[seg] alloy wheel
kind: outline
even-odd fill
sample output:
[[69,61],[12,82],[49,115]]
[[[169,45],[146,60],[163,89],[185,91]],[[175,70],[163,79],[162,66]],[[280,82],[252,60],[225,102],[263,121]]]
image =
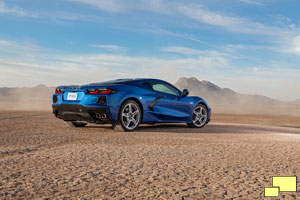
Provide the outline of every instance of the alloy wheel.
[[126,129],[131,130],[135,129],[139,124],[140,120],[140,112],[138,107],[135,103],[131,103],[131,102],[127,104],[123,108],[121,116],[121,120],[123,125]]
[[208,113],[206,108],[202,105],[199,105],[194,109],[193,114],[193,124],[197,127],[201,127],[205,125],[207,121],[207,117],[208,117],[207,115]]

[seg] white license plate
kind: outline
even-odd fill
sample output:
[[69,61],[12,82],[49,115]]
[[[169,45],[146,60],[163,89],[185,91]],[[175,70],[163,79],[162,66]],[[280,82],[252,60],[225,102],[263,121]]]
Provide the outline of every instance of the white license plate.
[[70,93],[72,92],[68,93],[67,98],[67,100],[77,100],[78,93]]

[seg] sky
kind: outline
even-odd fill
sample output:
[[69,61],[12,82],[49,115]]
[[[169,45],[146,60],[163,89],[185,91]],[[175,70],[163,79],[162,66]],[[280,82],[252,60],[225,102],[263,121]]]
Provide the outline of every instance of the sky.
[[195,77],[201,80],[208,80],[224,88],[229,88],[243,94],[259,94],[287,101],[300,99],[300,1],[294,0],[113,0],[0,0],[0,87],[13,87],[34,86],[40,84],[51,86],[70,84],[82,84],[120,78],[150,77],[163,79],[173,83],[181,77]]

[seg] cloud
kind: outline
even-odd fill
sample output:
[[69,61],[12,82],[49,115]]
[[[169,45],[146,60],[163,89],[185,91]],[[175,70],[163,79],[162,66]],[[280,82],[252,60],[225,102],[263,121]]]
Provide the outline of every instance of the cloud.
[[166,4],[164,0],[134,0],[130,1],[114,0],[68,0],[66,1],[81,3],[103,11],[114,13],[122,13],[134,11],[149,11],[159,13],[168,13],[170,7],[168,6],[171,4]]
[[5,14],[14,14],[21,15],[25,15],[24,11],[21,9],[16,7],[12,8],[7,7],[7,6],[4,1],[0,0],[0,13]]
[[120,12],[124,10],[125,8],[125,4],[122,4],[122,2],[117,0],[68,0],[68,1],[80,3],[88,5],[97,9],[98,9],[110,12]]
[[114,53],[82,54],[61,53],[57,54],[55,50],[47,49],[39,46],[34,43],[26,42],[20,42],[4,40],[0,40],[0,71],[1,69],[0,82],[0,86],[30,86],[42,83],[49,85],[70,84],[76,83],[81,84],[88,82],[124,77],[155,77],[165,79],[173,82],[181,76],[189,76],[200,72],[206,69],[212,69],[225,66],[229,63],[225,57],[202,54],[202,56],[194,58],[171,57],[135,56],[131,56]]
[[297,36],[293,38],[291,42],[291,51],[299,55],[300,55],[300,36]]
[[202,23],[224,28],[229,31],[233,32],[251,34],[261,35],[276,36],[280,36],[285,35],[291,33],[291,31],[280,28],[271,26],[267,26],[261,23],[252,21],[244,18],[234,16],[230,16],[211,11],[204,7],[200,5],[184,4],[177,4],[177,9],[181,15],[186,17],[197,21]]
[[[295,35],[297,36],[292,36],[284,38],[275,46],[271,49],[270,47],[270,50],[272,50],[282,54],[291,55],[295,55],[299,56],[300,54],[300,35]],[[294,57],[294,59],[297,59],[299,57]]]
[[227,16],[218,14],[214,12],[208,10],[202,6],[198,5],[194,5],[182,4],[177,6],[178,11],[180,11],[180,13],[190,18],[204,23],[212,25],[221,26],[225,27],[240,23],[242,19]]
[[222,51],[222,49],[217,46],[205,41],[201,40],[200,40],[194,36],[190,34],[183,33],[177,32],[172,31],[157,27],[152,27],[154,26],[143,29],[143,31],[155,34],[164,35],[175,37],[183,39],[192,41],[198,43],[203,44],[209,47]]
[[99,45],[93,44],[95,45],[89,45],[92,47],[96,47],[104,49],[110,51],[121,51],[122,50],[123,52],[124,48],[117,45]]
[[264,6],[264,4],[260,2],[249,0],[239,0],[245,3],[252,4],[260,6]]
[[0,14],[5,14],[16,15],[23,16],[36,17],[38,16],[34,15],[24,12],[23,9],[20,8],[15,6],[16,7],[8,7],[4,1],[2,0],[0,0]]
[[174,53],[187,55],[194,56],[199,56],[216,57],[222,57],[229,56],[228,54],[217,51],[203,50],[201,50],[190,48],[179,46],[169,46],[167,47],[162,47],[161,49],[162,51]]
[[[292,29],[290,28],[285,29],[281,27],[272,26],[245,18],[234,15],[230,15],[215,11],[204,6],[204,4],[198,3],[197,4],[188,2],[182,3],[182,1],[174,1],[154,0],[126,1],[126,2],[118,0],[107,1],[103,0],[68,0],[66,1],[76,2],[88,5],[100,10],[114,13],[118,14],[118,13],[130,15],[138,15],[142,12],[144,15],[146,11],[162,15],[166,17],[176,18],[180,19],[181,23],[191,20],[216,27],[223,28],[228,31],[232,32],[249,34],[271,36],[275,37],[279,37],[293,34]],[[265,5],[258,1],[248,0],[240,0],[246,3],[249,3],[257,5]],[[151,25],[147,26],[151,28]]]
[[162,47],[161,50],[163,51],[175,53],[190,55],[195,55],[199,56],[204,54],[205,52],[203,51],[191,48],[176,46],[171,46],[169,47]]

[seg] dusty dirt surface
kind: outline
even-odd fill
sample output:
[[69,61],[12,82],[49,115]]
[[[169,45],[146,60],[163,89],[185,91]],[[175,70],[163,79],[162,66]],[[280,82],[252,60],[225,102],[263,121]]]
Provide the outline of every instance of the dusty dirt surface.
[[264,125],[272,126],[291,127],[300,128],[300,117],[298,116],[294,116],[266,115],[251,115],[243,114],[245,115],[239,114],[235,115],[231,114],[214,114],[212,117],[214,122],[231,123],[247,124]]
[[[130,133],[115,132],[109,125],[90,125],[85,128],[68,128],[64,122],[56,118],[49,112],[16,112],[0,111],[0,199],[151,199],[264,199],[264,188],[272,185],[271,176],[300,176],[300,129],[296,128],[259,125],[239,125],[238,123],[254,124],[268,117],[268,122],[278,124],[271,116],[233,116],[215,115],[213,121],[203,129],[188,129],[184,124],[148,126],[142,126],[136,132]],[[300,193],[287,192],[280,194],[280,199],[300,199]],[[280,126],[289,126],[298,127],[298,118],[293,118],[293,123],[286,124],[281,121]]]

